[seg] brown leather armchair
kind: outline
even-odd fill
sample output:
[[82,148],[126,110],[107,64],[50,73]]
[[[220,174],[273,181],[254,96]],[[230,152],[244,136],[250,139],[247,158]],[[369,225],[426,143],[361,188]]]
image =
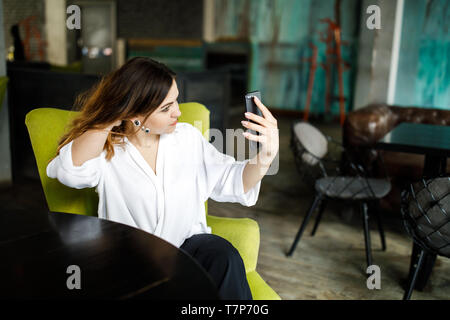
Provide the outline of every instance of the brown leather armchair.
[[[343,131],[343,141],[345,146],[352,155],[366,166],[373,176],[380,176],[384,167],[387,171],[388,176],[392,178],[393,189],[382,204],[383,208],[399,212],[400,204],[400,192],[408,184],[421,178],[424,164],[424,156],[416,154],[377,150],[372,149],[373,145],[381,138],[399,124],[403,122],[419,123],[441,125],[450,125],[450,111],[445,110],[410,107],[391,106],[384,104],[373,104],[361,109],[349,113],[344,124]],[[447,164],[447,171],[450,171],[450,160]],[[380,165],[384,161],[384,166]]]

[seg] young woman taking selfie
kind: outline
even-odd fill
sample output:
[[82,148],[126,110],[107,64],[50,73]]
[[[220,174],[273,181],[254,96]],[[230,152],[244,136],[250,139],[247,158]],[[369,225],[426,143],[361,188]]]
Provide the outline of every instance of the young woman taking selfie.
[[222,202],[237,202],[245,206],[253,206],[257,201],[262,179],[278,151],[278,133],[276,120],[265,106],[259,101],[255,101],[262,112],[263,118],[251,113],[247,118],[256,122],[242,125],[247,128],[257,131],[259,135],[247,135],[247,139],[260,142],[262,149],[256,161],[237,161],[232,157],[221,153],[203,137],[199,130],[187,123],[176,122],[181,114],[177,100],[179,93],[175,79],[176,74],[164,65],[148,58],[138,57],[130,60],[120,68],[105,77],[89,91],[76,99],[75,108],[81,112],[59,143],[56,157],[47,165],[47,175],[70,187],[79,189],[95,187],[99,197],[98,217],[133,226],[162,238],[193,256],[211,276],[217,286],[221,299],[252,299],[246,276],[243,262],[237,250],[226,240],[211,233],[211,229],[207,226],[204,203],[209,198]]

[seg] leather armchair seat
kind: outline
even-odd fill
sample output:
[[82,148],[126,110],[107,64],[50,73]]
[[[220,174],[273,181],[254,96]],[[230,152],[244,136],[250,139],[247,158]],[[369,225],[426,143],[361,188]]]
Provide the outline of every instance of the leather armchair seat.
[[[381,155],[388,174],[392,179],[393,188],[386,200],[382,203],[383,207],[399,212],[400,204],[400,192],[406,185],[421,178],[424,164],[424,155],[406,153],[372,149],[375,143],[391,130],[402,122],[417,123],[440,125],[450,125],[450,111],[446,110],[411,107],[390,106],[385,104],[372,104],[360,109],[349,113],[344,124],[343,131],[343,138],[344,144],[351,154],[368,168],[373,176],[380,176],[382,173],[382,169],[377,161]],[[447,162],[447,172],[450,172],[450,161]]]

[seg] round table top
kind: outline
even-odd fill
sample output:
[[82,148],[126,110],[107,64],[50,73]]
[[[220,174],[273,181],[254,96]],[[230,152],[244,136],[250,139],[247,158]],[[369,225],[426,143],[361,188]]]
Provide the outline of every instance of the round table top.
[[63,213],[36,213],[24,211],[0,212],[0,297],[9,298],[100,298],[124,299],[131,298],[166,299],[218,299],[217,291],[210,277],[198,263],[186,253],[158,237],[138,229],[122,224],[94,217]]

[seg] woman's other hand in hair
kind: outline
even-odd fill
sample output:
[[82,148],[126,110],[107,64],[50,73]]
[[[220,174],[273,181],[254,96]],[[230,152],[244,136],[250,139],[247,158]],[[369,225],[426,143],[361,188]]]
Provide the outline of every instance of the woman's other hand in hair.
[[113,128],[121,125],[123,120],[117,120],[107,124],[107,127],[100,126],[100,128],[96,128],[85,132],[80,136],[74,139],[72,146],[72,160],[74,166],[80,166],[84,164],[84,162],[97,157],[100,155],[104,148],[105,143],[110,132]]

